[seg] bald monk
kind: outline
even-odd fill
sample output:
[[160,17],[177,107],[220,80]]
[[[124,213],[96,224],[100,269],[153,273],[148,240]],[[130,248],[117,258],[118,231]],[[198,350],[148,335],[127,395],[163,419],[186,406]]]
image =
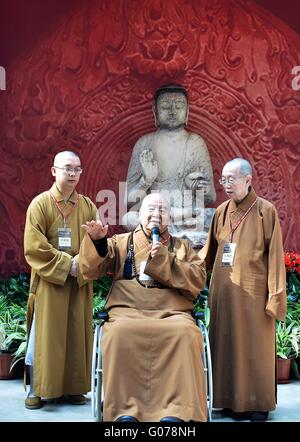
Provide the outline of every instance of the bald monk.
[[[207,421],[207,404],[204,373],[201,356],[203,349],[202,336],[192,317],[193,301],[204,286],[206,274],[204,264],[186,240],[171,237],[168,231],[169,209],[167,201],[159,194],[152,194],[144,198],[140,212],[140,223],[134,232],[116,235],[110,239],[106,238],[108,226],[94,220],[83,225],[87,233],[81,245],[79,262],[82,275],[88,279],[97,278],[109,271],[114,273],[113,283],[106,307],[109,313],[109,321],[104,326],[102,345],[103,359],[104,401],[103,420],[108,421],[128,422],[135,421],[162,421],[175,422],[195,420],[196,421]],[[155,227],[159,230],[160,239],[156,242],[152,242],[151,233]]]
[[213,383],[214,389],[214,408],[221,408],[222,414],[238,419],[245,419],[253,421],[267,421],[269,411],[274,410],[276,405],[275,348],[275,335],[276,319],[284,321],[286,312],[286,289],[284,255],[281,229],[276,209],[271,203],[257,196],[252,186],[252,167],[246,159],[236,158],[224,165],[220,181],[229,199],[218,207],[213,219],[206,245],[198,254],[206,260],[207,270],[213,270],[209,291],[209,304],[211,311],[209,334],[212,353]]
[[84,394],[90,391],[90,384],[92,341],[92,302],[93,296],[92,283],[83,279],[78,267],[78,255],[80,243],[84,234],[80,225],[96,216],[96,208],[89,198],[78,194],[75,190],[82,172],[81,161],[76,153],[64,150],[55,156],[51,172],[55,181],[51,189],[34,198],[27,211],[24,240],[25,258],[32,269],[27,314],[28,335],[30,333],[25,363],[29,366],[30,380],[30,390],[25,402],[25,407],[31,409],[41,408],[43,404],[42,398],[50,399],[64,396],[69,403],[79,405],[87,403]]

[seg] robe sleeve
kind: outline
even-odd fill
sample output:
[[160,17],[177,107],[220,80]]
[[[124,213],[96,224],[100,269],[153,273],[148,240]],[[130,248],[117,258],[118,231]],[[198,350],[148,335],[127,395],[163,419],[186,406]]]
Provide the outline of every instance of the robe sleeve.
[[108,239],[107,246],[108,251],[105,257],[100,257],[95,246],[89,235],[86,233],[84,237],[80,247],[79,258],[79,268],[82,275],[85,280],[92,280],[97,279],[102,276],[108,272],[113,272],[115,267],[116,245],[115,237]]
[[59,285],[64,285],[69,273],[71,266],[71,261],[72,257],[66,252],[57,250],[52,244],[50,244],[46,236],[46,230],[45,213],[46,209],[41,201],[34,200],[30,205],[27,212],[24,236],[24,252],[26,261],[39,276],[39,277],[48,282]]
[[152,259],[149,256],[144,272],[155,280],[169,287],[178,289],[181,293],[189,299],[195,299],[203,288],[205,284],[206,276],[205,265],[203,261],[192,248],[189,243],[185,242],[186,251],[185,256],[179,259],[174,252],[169,252],[167,247],[162,245]]
[[271,213],[272,218],[269,216],[264,219],[264,226],[266,234],[266,241],[268,248],[268,298],[265,311],[268,315],[284,322],[286,314],[286,273],[284,259],[284,254],[281,229],[277,213],[274,207]]
[[213,268],[214,263],[218,247],[218,243],[216,238],[217,218],[217,212],[215,212],[211,223],[207,239],[205,244],[203,248],[198,252],[198,257],[199,255],[200,259],[205,260],[206,268],[207,271],[211,271]]
[[[77,282],[80,288],[81,287],[89,282],[83,277],[83,276],[80,270],[79,261],[79,253],[73,258],[75,258],[77,266]],[[89,220],[93,220],[97,219],[97,209],[95,205],[88,199],[88,203],[90,207],[90,213],[88,221]]]

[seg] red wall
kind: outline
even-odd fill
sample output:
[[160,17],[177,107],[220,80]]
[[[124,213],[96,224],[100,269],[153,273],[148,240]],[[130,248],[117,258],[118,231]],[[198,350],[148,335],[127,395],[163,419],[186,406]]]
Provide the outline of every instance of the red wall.
[[[190,96],[189,128],[201,134],[207,141],[212,161],[219,204],[224,198],[218,179],[224,163],[235,156],[243,156],[251,161],[255,170],[254,185],[259,195],[271,200],[278,209],[283,229],[286,249],[300,250],[300,230],[298,226],[300,179],[299,167],[300,149],[300,92],[291,89],[291,67],[300,64],[300,37],[288,25],[254,2],[238,0],[219,1],[199,0],[113,0],[73,1],[11,2],[2,10],[0,32],[0,64],[7,69],[7,91],[0,91],[0,219],[0,275],[7,275],[24,270],[22,243],[26,208],[33,197],[51,185],[49,168],[54,154],[65,147],[80,152],[85,169],[79,190],[95,200],[98,191],[105,188],[117,191],[119,182],[125,179],[133,145],[141,135],[154,129],[151,107],[152,94],[159,85],[169,82],[179,82],[188,89]],[[290,18],[296,16],[291,8]]]

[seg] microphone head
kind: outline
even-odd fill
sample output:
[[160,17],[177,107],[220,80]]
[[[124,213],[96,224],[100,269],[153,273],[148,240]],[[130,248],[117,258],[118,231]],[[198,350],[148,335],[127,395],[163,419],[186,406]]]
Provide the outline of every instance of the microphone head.
[[154,243],[159,241],[160,239],[160,231],[158,227],[153,227],[151,230],[152,242]]
[[159,235],[160,235],[160,231],[158,227],[156,226],[151,229],[151,234],[152,236],[156,234]]

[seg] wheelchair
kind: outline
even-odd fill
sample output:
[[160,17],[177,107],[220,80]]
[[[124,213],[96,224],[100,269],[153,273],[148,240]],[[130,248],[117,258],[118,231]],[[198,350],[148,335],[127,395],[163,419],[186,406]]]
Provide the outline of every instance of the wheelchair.
[[[97,422],[101,422],[103,413],[103,380],[102,357],[101,348],[102,326],[109,318],[107,312],[102,312],[98,314],[98,323],[95,328],[93,345],[92,362],[92,372],[91,376],[92,380],[91,391],[91,403],[93,416]],[[212,368],[210,347],[208,333],[206,328],[203,322],[204,318],[204,312],[194,312],[193,316],[197,325],[200,329],[203,337],[204,349],[202,355],[202,359],[205,375],[207,399],[208,422],[210,422],[212,415],[213,393]]]

